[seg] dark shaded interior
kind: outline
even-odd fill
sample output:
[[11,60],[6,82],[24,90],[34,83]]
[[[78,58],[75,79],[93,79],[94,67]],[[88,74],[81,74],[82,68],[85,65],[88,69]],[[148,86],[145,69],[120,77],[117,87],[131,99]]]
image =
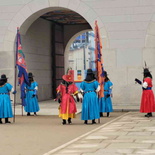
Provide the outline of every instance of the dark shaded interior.
[[75,25],[80,24],[87,24],[87,22],[82,16],[75,12],[67,9],[63,10],[56,10],[46,13],[40,17],[42,18],[56,23],[68,25],[67,24],[71,25],[70,24],[72,25],[77,24]]

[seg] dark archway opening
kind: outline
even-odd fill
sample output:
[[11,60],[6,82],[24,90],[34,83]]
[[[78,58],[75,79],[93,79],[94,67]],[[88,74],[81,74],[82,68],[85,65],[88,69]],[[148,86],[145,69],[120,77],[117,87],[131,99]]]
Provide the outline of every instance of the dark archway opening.
[[56,88],[61,81],[62,80],[61,76],[65,73],[64,60],[64,54],[67,43],[73,35],[74,35],[78,32],[85,29],[91,29],[90,25],[88,23],[82,16],[75,12],[68,9],[60,9],[56,10],[49,12],[46,13],[39,17],[52,22],[51,41],[51,47],[52,53],[51,51],[52,62],[51,66],[52,74],[52,82],[51,80],[52,86],[52,93],[53,97],[56,97]]

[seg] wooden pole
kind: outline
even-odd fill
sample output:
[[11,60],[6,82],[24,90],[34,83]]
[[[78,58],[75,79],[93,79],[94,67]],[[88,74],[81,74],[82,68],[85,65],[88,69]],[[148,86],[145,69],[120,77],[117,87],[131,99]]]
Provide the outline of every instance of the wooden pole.
[[[14,81],[14,90],[16,91],[16,84],[17,78],[16,80],[17,70],[17,64],[16,66],[17,58],[17,52],[18,48],[17,50],[18,46],[18,36],[17,38],[18,32],[18,27],[17,29],[16,41],[15,52],[15,68]],[[15,122],[15,113],[16,99],[16,93],[14,95],[14,113],[13,122]]]
[[22,111],[22,117],[23,115],[23,105],[21,105]]
[[[13,122],[15,122],[15,112],[16,100],[16,94],[14,94],[14,113]],[[14,80],[14,90],[16,90],[16,76],[17,72],[16,65],[15,66],[15,73],[14,77],[15,75]]]
[[[18,47],[19,46],[18,43],[21,44],[21,38],[20,38],[20,34],[19,34],[19,27],[17,28],[17,42],[16,42],[16,63],[17,63],[17,59],[19,58],[17,57],[18,56],[17,53],[18,53]],[[23,105],[22,104],[23,102],[21,101],[21,111],[22,111],[22,116],[23,116]],[[20,89],[21,89],[21,84],[20,84]],[[17,65],[16,65],[17,66]],[[22,99],[21,99],[22,100]]]
[[[96,73],[98,83],[99,81],[99,76],[98,69],[99,67],[98,64],[99,66],[98,61],[98,44],[99,38],[98,40],[99,36],[98,38],[98,32],[97,21],[95,21],[95,55],[96,69]],[[98,122],[100,125],[100,118],[98,118]],[[99,100],[99,93],[97,93],[98,98]]]
[[100,124],[100,117],[98,120],[98,124]]

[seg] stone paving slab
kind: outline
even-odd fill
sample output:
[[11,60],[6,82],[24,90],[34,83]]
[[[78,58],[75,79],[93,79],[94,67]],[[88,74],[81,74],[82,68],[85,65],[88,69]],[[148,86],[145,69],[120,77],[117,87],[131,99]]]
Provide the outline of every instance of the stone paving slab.
[[144,117],[144,114],[137,112],[128,112],[128,113],[113,120],[84,135],[81,136],[55,149],[50,151],[43,155],[68,155],[94,155],[92,154],[99,155],[127,155],[136,155],[143,154],[150,155],[148,154],[154,155],[155,153],[155,117],[152,117],[148,118]]

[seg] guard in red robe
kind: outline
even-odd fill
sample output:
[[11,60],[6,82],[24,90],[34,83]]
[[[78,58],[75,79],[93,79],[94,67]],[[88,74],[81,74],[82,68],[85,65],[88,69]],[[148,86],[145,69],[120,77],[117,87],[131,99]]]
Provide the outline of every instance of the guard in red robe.
[[145,68],[143,73],[144,75],[143,82],[139,81],[141,80],[135,79],[135,81],[142,85],[142,91],[143,89],[142,94],[141,101],[140,112],[143,113],[148,113],[144,116],[147,117],[152,117],[152,112],[155,112],[155,101],[154,94],[152,90],[153,85],[152,84],[152,76],[148,68]]
[[78,89],[76,85],[73,82],[74,79],[73,79],[71,75],[63,75],[62,80],[63,78],[63,82],[58,86],[56,90],[57,90],[57,94],[59,94],[60,98],[59,100],[60,104],[59,113],[59,117],[61,117],[63,121],[62,123],[63,125],[66,124],[66,120],[68,121],[68,125],[69,124],[73,123],[71,121],[72,118],[75,118],[75,114],[77,111],[75,99],[74,97],[76,97],[78,93]]

